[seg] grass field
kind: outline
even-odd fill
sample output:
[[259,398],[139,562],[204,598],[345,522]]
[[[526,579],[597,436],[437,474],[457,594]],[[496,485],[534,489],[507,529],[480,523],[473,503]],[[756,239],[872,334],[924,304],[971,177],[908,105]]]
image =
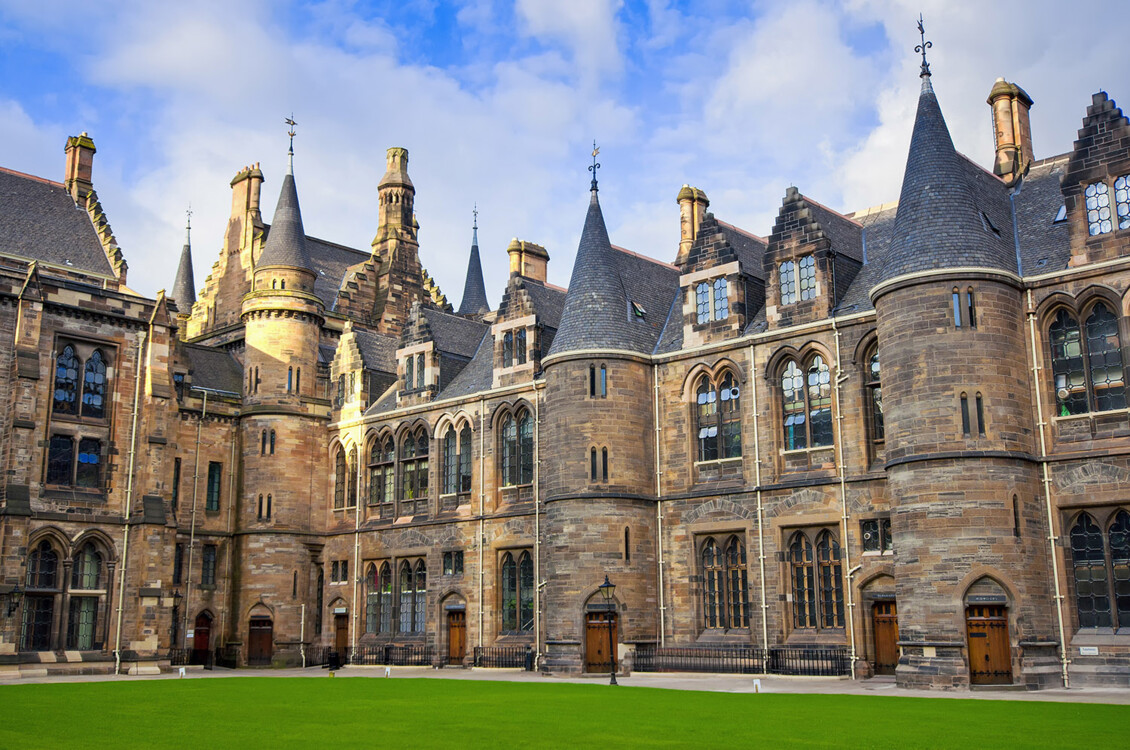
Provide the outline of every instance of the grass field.
[[1125,747],[1130,729],[1130,707],[1093,704],[827,695],[731,694],[565,683],[521,683],[428,679],[332,679],[322,678],[239,678],[17,685],[0,686],[0,747],[184,747],[199,748],[352,747],[658,747],[875,747],[884,748]]

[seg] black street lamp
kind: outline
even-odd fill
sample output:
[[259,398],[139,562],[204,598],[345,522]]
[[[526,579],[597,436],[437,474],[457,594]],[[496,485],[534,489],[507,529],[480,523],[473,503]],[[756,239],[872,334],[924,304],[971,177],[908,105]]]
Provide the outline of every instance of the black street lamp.
[[609,656],[611,667],[611,674],[610,685],[618,685],[616,678],[616,661],[614,652],[613,633],[613,620],[615,609],[613,598],[615,591],[615,585],[611,583],[606,573],[605,582],[598,587],[606,603],[608,610],[607,619],[608,625],[609,647]]
[[18,609],[23,593],[20,588],[18,582],[7,594],[8,598],[7,617],[12,617]]

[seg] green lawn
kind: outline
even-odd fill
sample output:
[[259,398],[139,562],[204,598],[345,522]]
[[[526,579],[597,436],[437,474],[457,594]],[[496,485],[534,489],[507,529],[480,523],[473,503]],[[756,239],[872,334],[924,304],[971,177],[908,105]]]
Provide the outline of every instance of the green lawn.
[[999,748],[1008,747],[1125,748],[1130,724],[1130,707],[1090,704],[826,695],[733,694],[609,686],[605,684],[520,683],[406,678],[329,678],[323,675],[309,678],[239,678],[18,685],[0,686],[0,747],[154,747],[219,748],[334,747],[617,747],[634,746],[734,748],[758,745],[782,747]]

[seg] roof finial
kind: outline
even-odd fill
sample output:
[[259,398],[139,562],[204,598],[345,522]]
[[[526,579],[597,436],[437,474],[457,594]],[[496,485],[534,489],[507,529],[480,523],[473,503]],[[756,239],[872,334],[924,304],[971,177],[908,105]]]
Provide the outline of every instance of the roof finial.
[[474,217],[473,230],[473,245],[477,246],[478,243],[477,238],[477,217],[478,213],[477,208],[477,201],[474,205],[473,213]]
[[915,52],[921,53],[922,59],[920,77],[927,78],[931,76],[929,65],[926,58],[926,50],[932,47],[932,42],[925,40],[924,24],[921,13],[917,26],[921,37],[921,43],[915,47]]
[[285,123],[289,126],[288,133],[290,140],[288,155],[288,174],[293,175],[293,157],[294,153],[293,148],[293,139],[296,134],[295,127],[297,123],[293,120],[293,112],[289,117],[285,119]]
[[186,212],[186,245],[190,245],[191,221],[191,217],[193,213],[190,202]]
[[601,166],[596,159],[600,151],[596,144],[595,139],[593,142],[593,152],[592,150],[593,164],[587,169],[594,174],[593,176],[590,189],[593,193],[598,191],[597,180],[597,171]]

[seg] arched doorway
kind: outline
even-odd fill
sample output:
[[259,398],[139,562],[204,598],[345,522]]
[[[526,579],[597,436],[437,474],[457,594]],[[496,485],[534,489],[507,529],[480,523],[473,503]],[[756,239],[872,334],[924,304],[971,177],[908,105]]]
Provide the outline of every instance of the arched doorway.
[[894,675],[899,660],[897,610],[895,601],[892,599],[873,602],[872,613],[875,655],[874,671],[876,675]]
[[592,673],[607,673],[612,671],[615,655],[615,646],[618,642],[618,624],[616,611],[591,611],[586,613],[585,652],[585,671]]
[[1012,672],[1007,593],[998,582],[988,577],[982,577],[970,586],[964,597],[970,678],[971,685],[1012,684]]
[[442,610],[444,616],[446,643],[447,645],[445,663],[449,665],[462,666],[466,653],[467,634],[466,611],[466,603],[459,594],[453,594],[444,599]]
[[190,660],[190,664],[207,664],[210,647],[212,617],[206,612],[201,612],[195,619],[193,634],[193,652]]
[[252,616],[249,621],[248,654],[248,666],[270,666],[273,650],[273,622],[268,616]]

